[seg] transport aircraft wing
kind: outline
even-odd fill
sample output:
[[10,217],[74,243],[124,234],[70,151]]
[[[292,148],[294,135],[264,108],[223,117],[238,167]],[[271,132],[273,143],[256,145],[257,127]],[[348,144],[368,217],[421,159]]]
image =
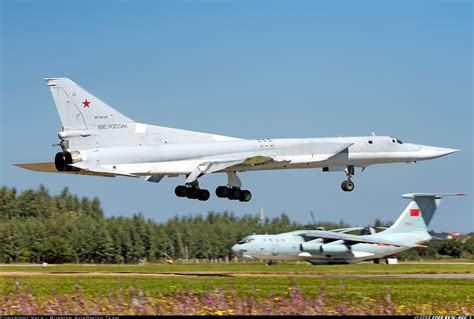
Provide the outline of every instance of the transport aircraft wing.
[[38,163],[15,164],[15,166],[35,171],[55,173],[69,174],[90,175],[96,176],[115,177],[115,173],[100,172],[87,170],[71,171],[58,171],[55,166],[55,162],[42,162]]
[[408,244],[386,239],[381,238],[377,237],[378,238],[373,238],[369,236],[362,236],[340,233],[334,233],[330,231],[309,231],[309,232],[302,234],[306,237],[311,237],[332,240],[342,240],[346,243],[350,245],[360,243],[364,243],[384,245],[388,245],[409,248],[418,247],[421,245],[413,244]]

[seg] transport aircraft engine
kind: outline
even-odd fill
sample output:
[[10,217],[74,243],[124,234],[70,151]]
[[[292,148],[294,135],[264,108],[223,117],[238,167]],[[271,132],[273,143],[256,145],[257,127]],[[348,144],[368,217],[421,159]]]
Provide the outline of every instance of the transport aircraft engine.
[[333,254],[346,253],[350,251],[350,250],[346,245],[342,244],[325,244],[320,247],[320,252],[322,253]]
[[302,243],[300,246],[300,251],[305,252],[320,252],[322,244],[319,242],[314,242],[310,241],[308,242]]

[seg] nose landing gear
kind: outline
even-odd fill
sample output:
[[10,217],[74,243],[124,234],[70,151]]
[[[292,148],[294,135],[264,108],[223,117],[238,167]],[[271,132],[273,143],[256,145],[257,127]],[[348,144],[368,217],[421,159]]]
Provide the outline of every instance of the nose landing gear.
[[345,170],[347,178],[347,180],[342,182],[341,185],[341,189],[344,191],[349,192],[353,191],[354,187],[354,184],[351,179],[355,172],[355,169],[353,165],[349,165]]

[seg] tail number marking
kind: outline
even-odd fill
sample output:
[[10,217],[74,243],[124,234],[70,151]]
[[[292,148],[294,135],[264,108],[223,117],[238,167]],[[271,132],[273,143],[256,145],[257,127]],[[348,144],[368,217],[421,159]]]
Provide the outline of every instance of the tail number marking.
[[117,129],[122,129],[127,128],[127,124],[100,124],[102,125],[98,125],[98,129],[100,130]]

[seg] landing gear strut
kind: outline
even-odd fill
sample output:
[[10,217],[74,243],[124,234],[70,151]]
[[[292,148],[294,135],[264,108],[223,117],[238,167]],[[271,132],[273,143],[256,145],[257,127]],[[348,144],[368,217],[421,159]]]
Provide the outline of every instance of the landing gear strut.
[[241,182],[235,172],[228,172],[228,186],[220,186],[216,188],[216,195],[220,198],[226,198],[232,200],[238,200],[242,202],[248,202],[253,197],[250,191],[241,189]]
[[197,199],[201,201],[206,201],[208,200],[210,196],[210,192],[208,190],[204,189],[200,189],[198,184],[197,181],[189,185],[180,185],[175,188],[175,192],[176,196],[181,197],[185,197],[189,199]]
[[354,189],[354,184],[351,179],[355,172],[355,169],[353,165],[349,165],[345,170],[347,178],[347,180],[342,182],[341,184],[341,188],[343,191],[350,192]]

